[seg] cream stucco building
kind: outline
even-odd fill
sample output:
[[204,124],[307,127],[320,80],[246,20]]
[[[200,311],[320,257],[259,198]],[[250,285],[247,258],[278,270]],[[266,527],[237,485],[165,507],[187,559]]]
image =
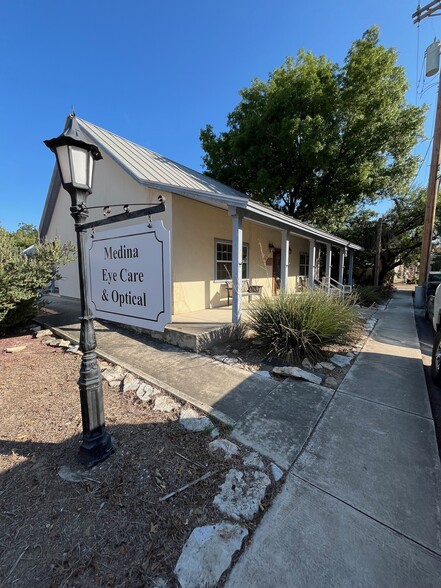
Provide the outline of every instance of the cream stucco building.
[[[133,208],[157,203],[159,195],[165,198],[166,210],[158,217],[171,234],[171,307],[173,315],[231,305],[233,322],[237,322],[241,315],[241,300],[251,285],[258,294],[275,295],[281,290],[300,289],[306,284],[313,286],[320,280],[336,285],[346,283],[351,286],[353,254],[362,248],[354,244],[300,222],[255,201],[247,196],[203,175],[81,119],[77,119],[80,128],[90,140],[98,146],[104,159],[96,164],[93,192],[88,201],[90,221],[102,218],[104,206],[112,206],[112,213],[122,212],[121,205],[128,204]],[[58,169],[55,165],[40,225],[40,237],[60,238],[62,242],[75,241],[74,226],[69,212],[70,198],[61,185]],[[75,298],[79,297],[77,265],[74,263],[62,269],[63,278],[57,284],[60,295]]]

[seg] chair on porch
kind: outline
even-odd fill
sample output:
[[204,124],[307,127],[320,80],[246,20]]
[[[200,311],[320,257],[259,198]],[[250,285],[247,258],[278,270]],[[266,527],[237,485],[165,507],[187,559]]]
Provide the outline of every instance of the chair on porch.
[[296,290],[297,292],[301,292],[305,290],[306,289],[308,284],[308,280],[307,276],[297,276],[296,281]]
[[[243,280],[240,293],[241,296],[248,296],[248,300],[251,301],[253,295],[257,295],[261,298],[263,286],[259,285],[254,285],[250,284],[248,280]],[[227,295],[227,305],[230,306],[230,299],[232,299],[233,285],[231,281],[226,281],[225,283]]]

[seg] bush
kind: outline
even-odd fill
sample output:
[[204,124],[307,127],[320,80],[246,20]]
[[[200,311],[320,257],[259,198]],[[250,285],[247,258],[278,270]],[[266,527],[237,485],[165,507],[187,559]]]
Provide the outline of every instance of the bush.
[[354,339],[359,331],[360,325],[352,300],[343,300],[336,296],[327,294],[320,290],[307,290],[300,293],[293,293],[281,294],[276,297],[263,297],[249,308],[249,324],[268,349],[268,354],[289,361],[300,360],[306,357],[312,361],[316,361],[324,356],[324,347],[334,344],[348,344]]
[[50,280],[59,278],[57,270],[58,265],[68,263],[74,259],[74,249],[71,244],[61,245],[59,241],[47,241],[36,245],[34,254],[28,256],[21,254],[21,249],[15,240],[13,235],[1,228],[0,233],[0,325],[2,329],[19,326],[28,323],[36,314],[41,304],[43,290]]
[[385,302],[390,299],[393,293],[394,289],[390,284],[386,284],[388,285],[376,286],[371,285],[367,286],[360,286],[355,289],[354,294],[358,302],[363,306],[371,306],[375,304],[381,304]]

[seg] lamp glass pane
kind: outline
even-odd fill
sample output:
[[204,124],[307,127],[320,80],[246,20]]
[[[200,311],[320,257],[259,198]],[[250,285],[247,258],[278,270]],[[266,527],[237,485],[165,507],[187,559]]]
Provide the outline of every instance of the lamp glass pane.
[[70,184],[72,181],[72,175],[68,151],[69,147],[67,145],[63,145],[56,148],[57,159],[59,166],[62,178],[62,184]]
[[89,152],[88,155],[88,186],[92,189],[93,180],[93,176],[94,164],[95,162],[91,152]]
[[90,152],[84,149],[74,146],[69,147],[71,154],[72,165],[73,171],[73,184],[76,186],[88,186],[89,174],[89,162]]

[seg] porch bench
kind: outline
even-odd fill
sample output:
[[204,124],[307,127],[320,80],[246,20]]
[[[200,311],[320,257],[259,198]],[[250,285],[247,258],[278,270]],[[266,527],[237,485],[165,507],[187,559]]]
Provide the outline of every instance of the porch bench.
[[[259,285],[252,285],[247,281],[242,281],[242,285],[240,293],[241,296],[248,296],[250,302],[253,295],[257,295],[261,298],[263,286]],[[232,298],[233,286],[232,282],[225,282],[227,294],[227,307],[230,303],[230,298]]]

